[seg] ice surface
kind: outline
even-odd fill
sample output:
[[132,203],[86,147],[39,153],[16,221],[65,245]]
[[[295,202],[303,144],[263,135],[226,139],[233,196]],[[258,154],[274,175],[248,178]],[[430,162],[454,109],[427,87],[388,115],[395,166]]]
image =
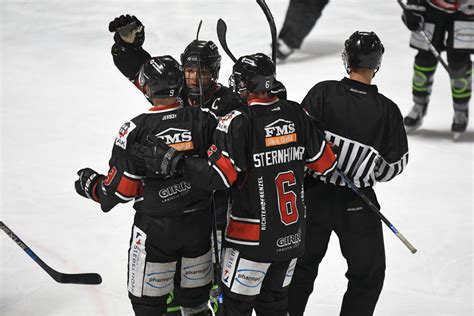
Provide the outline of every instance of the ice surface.
[[[105,173],[114,137],[123,123],[149,107],[147,101],[114,67],[110,53],[112,36],[108,31],[108,21],[119,14],[132,12],[147,26],[145,47],[152,55],[171,54],[177,58],[189,42],[194,39],[199,19],[204,20],[200,38],[216,40],[215,24],[221,16],[228,24],[228,44],[235,55],[257,52],[269,52],[270,34],[266,20],[255,1],[245,0],[106,1],[76,0],[1,0],[1,191],[1,219],[45,261],[57,270],[70,273],[97,272],[104,278],[101,286],[64,285],[56,283],[31,260],[5,235],[1,236],[0,283],[0,315],[132,315],[126,289],[126,263],[129,234],[133,216],[131,205],[122,205],[104,215],[97,205],[77,195],[73,187],[77,169],[88,166]],[[473,315],[473,154],[474,132],[472,126],[458,143],[451,141],[452,104],[448,76],[439,66],[429,110],[422,129],[409,138],[410,160],[406,171],[392,182],[375,186],[383,212],[419,251],[413,256],[389,230],[385,229],[387,264],[385,284],[376,309],[376,315]],[[374,82],[384,94],[396,102],[405,115],[411,107],[411,80],[414,51],[408,47],[409,33],[400,20],[401,11],[396,1],[352,0],[331,1],[317,25],[302,47],[287,63],[278,66],[278,78],[287,85],[290,98],[299,102],[314,84],[322,80],[342,78],[345,74],[340,57],[343,42],[354,30],[373,30],[380,36],[386,48],[382,67]],[[338,247],[337,238],[334,234],[308,307],[308,315],[337,315],[347,282],[344,276],[346,265]],[[288,1],[268,1],[278,27],[283,23]],[[226,84],[232,64],[222,51],[221,81]]]

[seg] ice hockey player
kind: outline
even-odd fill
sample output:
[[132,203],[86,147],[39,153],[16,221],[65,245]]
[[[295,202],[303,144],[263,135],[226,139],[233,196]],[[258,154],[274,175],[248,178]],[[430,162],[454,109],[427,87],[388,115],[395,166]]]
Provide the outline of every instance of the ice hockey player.
[[164,178],[150,172],[146,167],[147,161],[143,161],[136,151],[132,151],[133,143],[144,144],[151,138],[159,138],[182,154],[203,157],[205,158],[217,123],[215,116],[206,109],[195,107],[184,107],[177,101],[184,79],[178,62],[170,56],[152,57],[144,63],[138,75],[137,82],[153,104],[149,110],[124,124],[116,137],[109,163],[110,168],[107,176],[102,175],[89,168],[82,169],[78,172],[79,178],[74,185],[78,193],[99,203],[103,212],[108,212],[116,205],[134,200],[135,216],[132,231],[128,269],[128,292],[136,316],[160,315],[166,311],[168,294],[173,290],[183,315],[211,315],[208,305],[209,295],[213,273],[210,241],[211,229],[211,197],[209,191],[200,189],[187,177],[173,178]]
[[401,18],[409,30],[413,31],[410,42],[410,46],[418,50],[414,63],[414,70],[412,90],[414,105],[411,111],[404,119],[404,123],[408,132],[412,132],[421,126],[424,117],[426,113],[432,89],[434,75],[438,62],[437,58],[429,51],[427,43],[417,32],[423,30],[427,34],[435,48],[439,51],[446,50],[448,64],[451,71],[450,75],[454,114],[451,129],[456,139],[467,129],[468,120],[469,103],[472,91],[472,64],[470,54],[474,53],[474,0],[409,0]]
[[215,189],[230,188],[232,204],[225,237],[222,279],[225,315],[249,316],[255,308],[257,315],[287,315],[287,291],[297,257],[304,253],[305,210],[303,192],[303,181],[305,165],[317,174],[326,175],[335,169],[336,160],[331,148],[320,131],[316,129],[312,120],[299,104],[270,95],[269,91],[275,76],[275,66],[268,56],[259,53],[240,57],[233,67],[231,83],[249,105],[233,111],[220,120],[214,136],[214,144],[208,149],[208,160],[190,157],[184,158],[158,140],[149,150],[149,160],[156,160],[154,172],[167,173],[159,167],[164,164],[177,166],[177,172],[199,178],[202,186]]
[[[183,68],[185,79],[185,83],[184,88],[180,97],[185,105],[200,106],[208,108],[218,116],[223,116],[235,108],[241,105],[238,95],[232,92],[229,88],[222,85],[217,82],[221,63],[221,56],[216,45],[211,41],[193,40],[185,49],[181,56],[181,63]],[[142,46],[144,42],[145,34],[144,26],[134,15],[121,15],[109,23],[109,31],[115,33],[114,38],[114,43],[111,50],[116,67],[131,81],[136,85],[137,81],[138,72],[144,61],[151,57],[150,55]]]
[[[378,205],[375,193],[372,187],[376,182],[389,181],[402,172],[408,160],[407,138],[403,124],[403,118],[396,104],[378,92],[377,86],[371,84],[372,79],[380,68],[384,47],[375,32],[360,32],[356,31],[345,42],[343,53],[343,62],[350,77],[337,81],[324,81],[317,84],[310,90],[302,102],[303,107],[313,116],[322,122],[325,129],[326,140],[338,148],[338,168],[348,176],[362,192]],[[332,231],[338,236],[341,251],[348,264],[347,276],[349,283],[342,304],[340,315],[372,315],[383,285],[385,269],[385,255],[381,221],[359,197],[347,186],[338,173],[327,176],[311,173],[305,177],[305,199],[308,217],[306,232],[306,251],[303,257],[298,259],[292,282],[289,289],[289,311],[291,316],[303,315],[309,297],[313,290],[313,285],[318,273],[318,266],[325,254]]]
[[290,0],[285,19],[281,30],[278,36],[277,47],[277,56],[278,60],[283,61],[287,59],[293,52],[301,47],[304,39],[311,31],[321,16],[323,10],[330,0]]

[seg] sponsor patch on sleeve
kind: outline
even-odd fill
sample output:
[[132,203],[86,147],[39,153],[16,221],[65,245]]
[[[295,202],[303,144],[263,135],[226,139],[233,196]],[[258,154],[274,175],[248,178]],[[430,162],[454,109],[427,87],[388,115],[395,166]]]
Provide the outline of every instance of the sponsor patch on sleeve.
[[115,139],[115,145],[119,146],[125,150],[127,145],[127,140],[128,136],[136,127],[136,125],[131,121],[124,123],[120,129],[118,134]]
[[228,133],[228,129],[233,119],[241,114],[241,112],[236,110],[233,110],[233,111],[226,115],[222,117],[219,121],[217,128],[217,130],[227,133]]

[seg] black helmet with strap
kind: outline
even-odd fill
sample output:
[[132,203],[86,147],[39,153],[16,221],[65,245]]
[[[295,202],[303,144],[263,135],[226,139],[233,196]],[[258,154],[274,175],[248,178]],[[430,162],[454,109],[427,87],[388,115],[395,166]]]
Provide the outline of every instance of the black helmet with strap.
[[249,55],[240,57],[233,66],[233,72],[229,80],[229,85],[233,88],[235,92],[242,91],[255,92],[264,91],[268,91],[272,89],[276,74],[275,66],[272,60],[267,55],[260,53]]
[[167,55],[150,58],[141,67],[138,77],[138,82],[140,86],[150,99],[153,98],[160,98],[177,97],[181,91],[183,83],[183,75],[182,70],[178,62],[171,56]]
[[376,73],[380,67],[384,51],[384,47],[379,38],[374,32],[363,32],[355,31],[345,42],[342,56],[346,70],[349,74],[350,69],[361,68],[374,69]]

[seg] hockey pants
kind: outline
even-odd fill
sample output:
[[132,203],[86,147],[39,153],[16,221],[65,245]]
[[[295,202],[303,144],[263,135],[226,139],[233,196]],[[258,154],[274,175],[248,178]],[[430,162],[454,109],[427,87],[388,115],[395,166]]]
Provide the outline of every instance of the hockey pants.
[[[307,176],[305,180],[305,201],[307,206],[306,251],[303,257],[298,259],[292,281],[289,288],[289,312],[291,316],[303,315],[309,297],[313,290],[313,285],[318,273],[318,267],[326,252],[332,230],[338,235],[341,252],[347,262],[348,268],[346,275],[348,281],[348,287],[343,299],[340,315],[355,315],[359,316],[372,315],[380,293],[382,289],[385,273],[385,255],[382,228],[380,220],[358,196],[349,189],[319,182]],[[371,188],[362,190],[374,203],[378,204],[373,190]]]
[[129,253],[128,278],[129,297],[136,316],[162,315],[167,309],[168,294],[173,291],[177,304],[183,307],[196,307],[208,301],[213,274],[212,267],[211,236],[211,213],[208,209],[196,211],[175,217],[151,217],[137,212],[135,216]]

